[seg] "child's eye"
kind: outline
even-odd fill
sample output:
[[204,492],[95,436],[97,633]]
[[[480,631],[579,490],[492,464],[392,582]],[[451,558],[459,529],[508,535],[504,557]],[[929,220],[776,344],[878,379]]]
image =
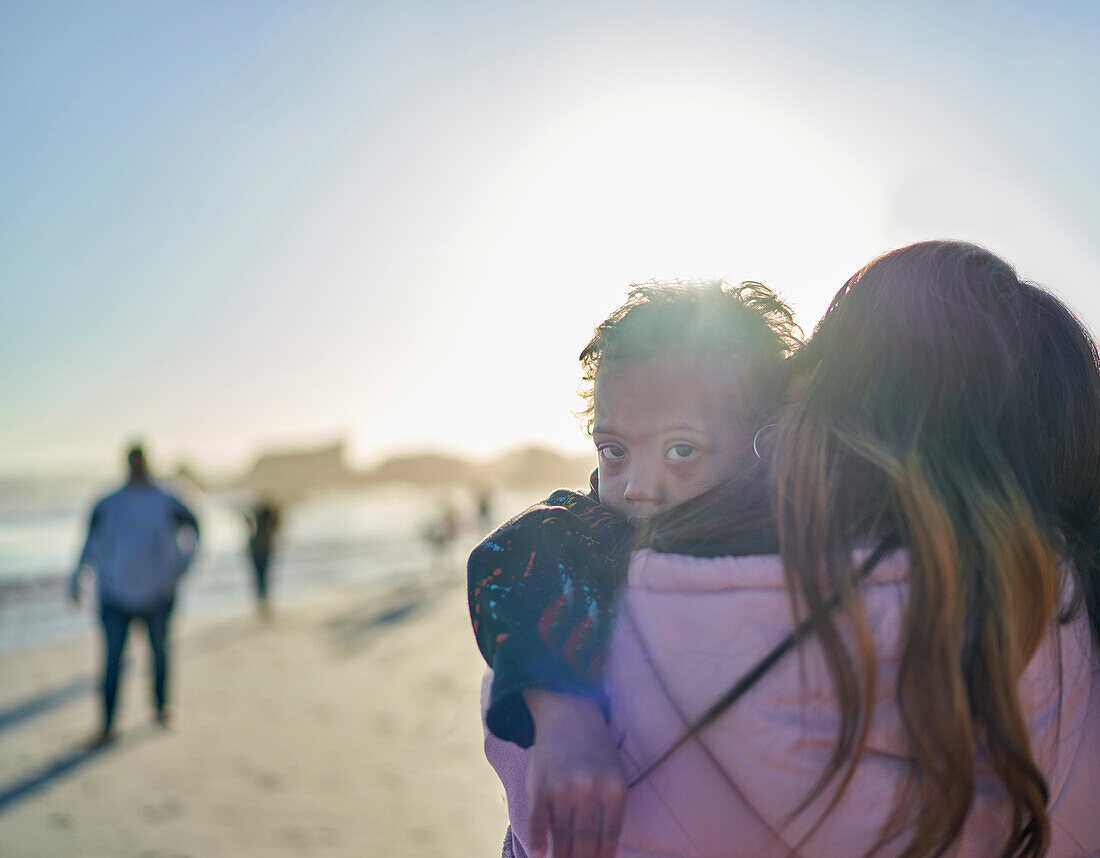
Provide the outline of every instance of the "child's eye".
[[601,458],[610,461],[615,461],[625,458],[626,454],[625,450],[620,446],[616,444],[606,444],[598,448],[598,452]]
[[668,451],[668,458],[674,461],[685,461],[694,458],[698,452],[698,448],[691,444],[683,443],[679,443],[671,446]]

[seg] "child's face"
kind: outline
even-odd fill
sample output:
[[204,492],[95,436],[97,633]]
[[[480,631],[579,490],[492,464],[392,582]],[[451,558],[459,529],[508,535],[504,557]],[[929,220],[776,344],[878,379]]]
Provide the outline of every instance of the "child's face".
[[751,455],[751,433],[741,414],[744,392],[737,369],[729,366],[710,366],[686,360],[663,358],[634,363],[623,361],[602,363],[595,378],[593,439],[597,448],[600,503],[636,522],[694,497],[730,478],[744,463],[745,454]]

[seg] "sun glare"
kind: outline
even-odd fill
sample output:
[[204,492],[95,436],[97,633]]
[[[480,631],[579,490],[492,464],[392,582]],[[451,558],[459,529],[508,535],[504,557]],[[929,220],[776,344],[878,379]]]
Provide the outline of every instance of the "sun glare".
[[822,260],[838,255],[849,266],[858,255],[844,255],[841,250],[869,219],[864,200],[847,185],[845,168],[827,162],[829,151],[822,146],[808,147],[774,115],[766,115],[716,99],[688,104],[657,101],[623,110],[617,114],[590,119],[571,136],[539,151],[523,181],[522,202],[505,235],[493,237],[502,269],[530,267],[534,259],[547,262],[532,274],[552,279],[557,289],[574,289],[574,313],[597,300],[602,311],[614,306],[629,281],[654,277],[758,277],[795,292],[799,302],[816,312],[834,284],[818,285]]

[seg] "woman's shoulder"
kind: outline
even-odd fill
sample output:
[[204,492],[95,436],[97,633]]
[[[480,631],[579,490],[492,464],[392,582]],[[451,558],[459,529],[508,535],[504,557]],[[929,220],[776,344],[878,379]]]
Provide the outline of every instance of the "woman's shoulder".
[[[673,553],[644,549],[632,553],[628,579],[632,587],[670,592],[683,592],[758,589],[772,589],[785,592],[786,584],[782,559],[776,551],[747,552],[719,554]],[[908,554],[903,550],[894,550],[877,560],[867,579],[869,585],[904,583],[908,574]],[[860,548],[853,551],[853,564],[857,567],[873,554],[870,548]]]
[[679,554],[643,549],[632,553],[628,575],[629,586],[636,589],[660,591],[667,593],[739,590],[749,588],[781,589],[785,586],[782,559],[776,553],[711,555]]

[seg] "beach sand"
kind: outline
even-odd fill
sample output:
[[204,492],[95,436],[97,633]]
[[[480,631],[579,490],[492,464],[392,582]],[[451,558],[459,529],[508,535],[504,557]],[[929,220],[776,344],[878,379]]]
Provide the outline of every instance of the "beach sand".
[[104,751],[90,755],[80,749],[96,722],[98,701],[93,685],[99,657],[99,636],[3,654],[0,658],[0,856],[165,856],[498,856],[506,822],[501,787],[483,757],[477,695],[483,665],[470,633],[463,584],[456,572],[446,584],[421,585],[386,591],[331,594],[281,610],[268,626],[249,616],[220,621],[179,619],[174,631],[172,691],[178,717],[170,731],[152,725],[144,629],[132,627],[120,707],[121,740]]

